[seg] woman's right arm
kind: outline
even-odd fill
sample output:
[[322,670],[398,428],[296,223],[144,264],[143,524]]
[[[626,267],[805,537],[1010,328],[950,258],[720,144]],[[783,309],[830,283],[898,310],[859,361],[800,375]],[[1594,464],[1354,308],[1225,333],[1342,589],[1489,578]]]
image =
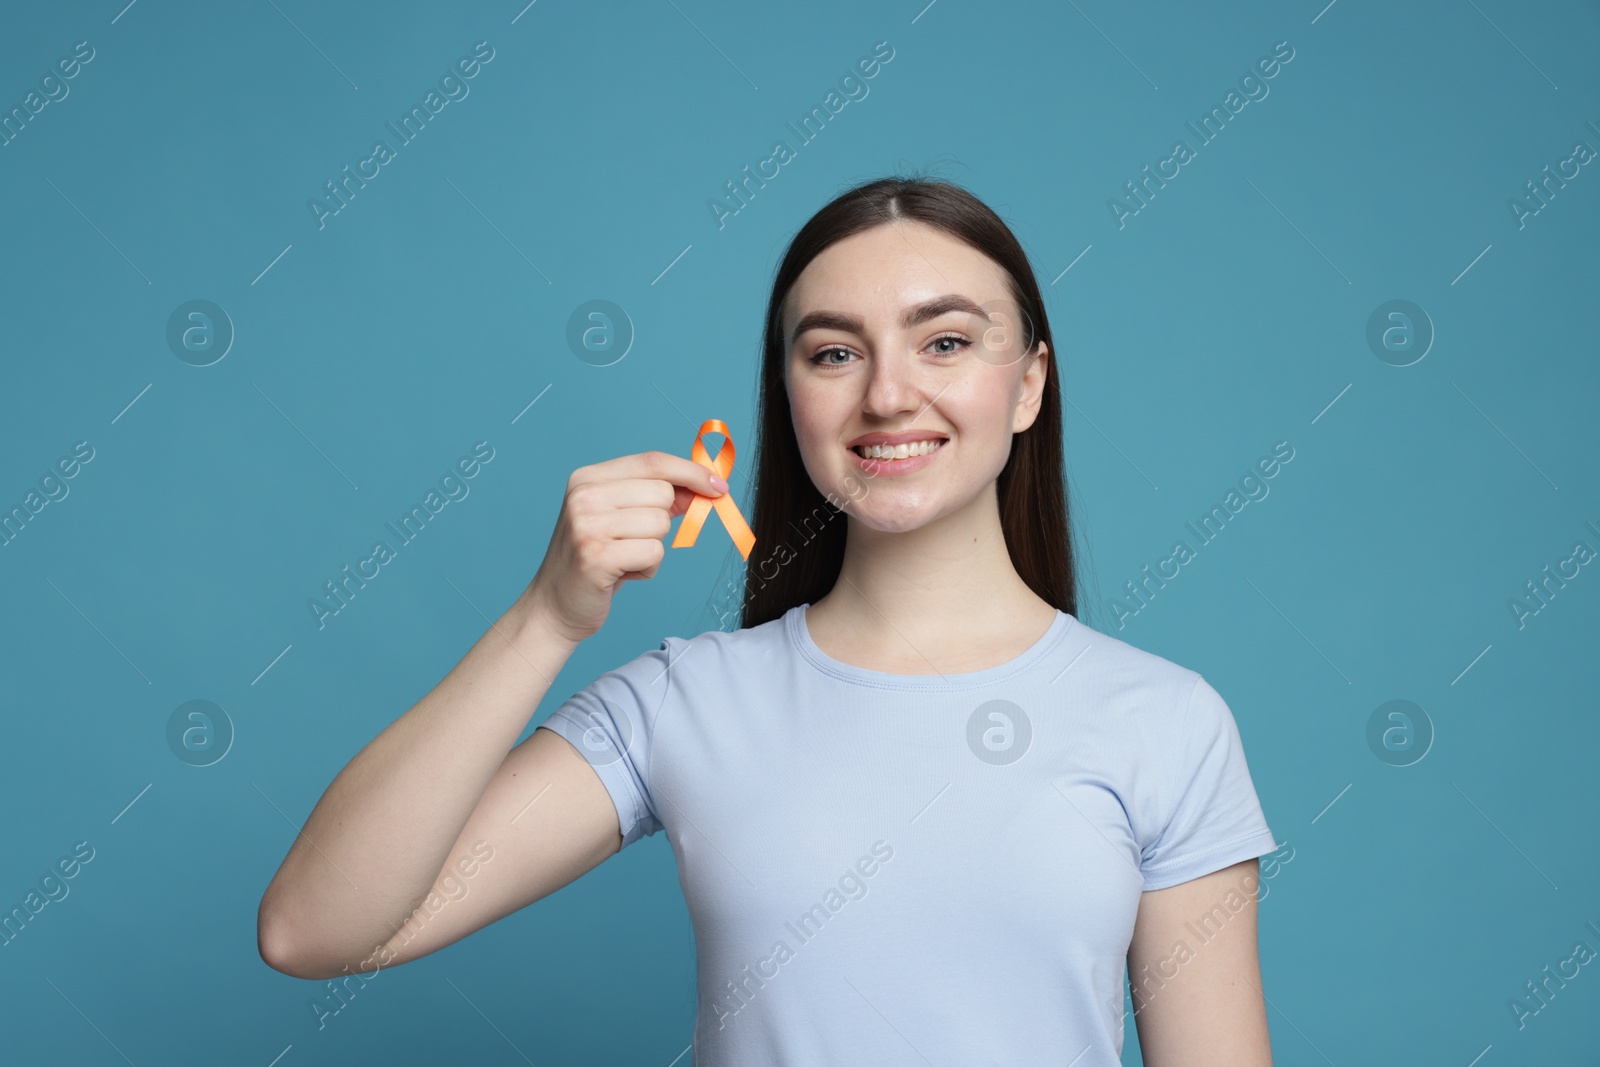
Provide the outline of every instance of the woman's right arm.
[[512,748],[575,647],[602,626],[617,588],[627,581],[654,577],[664,556],[663,537],[697,494],[715,496],[726,490],[707,468],[669,453],[647,452],[577,469],[572,475],[546,556],[526,590],[434,688],[351,759],[321,797],[260,901],[257,942],[263,959],[275,969],[302,978],[323,978],[397,964],[443,947],[571,882],[618,850],[621,840],[615,808],[593,767],[561,736],[540,729]]

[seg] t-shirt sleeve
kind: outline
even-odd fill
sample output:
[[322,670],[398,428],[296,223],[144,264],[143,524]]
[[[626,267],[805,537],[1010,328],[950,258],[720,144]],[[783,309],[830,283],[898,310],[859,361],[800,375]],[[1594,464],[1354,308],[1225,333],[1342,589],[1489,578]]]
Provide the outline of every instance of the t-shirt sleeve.
[[1224,700],[1203,678],[1198,676],[1192,687],[1173,750],[1176,756],[1165,784],[1165,817],[1161,830],[1150,840],[1142,843],[1141,862],[1145,890],[1166,888],[1279,848],[1265,820],[1247,765],[1236,721]]
[[536,729],[548,729],[566,739],[593,767],[615,805],[623,847],[662,829],[650,788],[651,742],[657,720],[671,688],[669,666],[674,638],[665,638],[661,646],[603,674],[557,707]]

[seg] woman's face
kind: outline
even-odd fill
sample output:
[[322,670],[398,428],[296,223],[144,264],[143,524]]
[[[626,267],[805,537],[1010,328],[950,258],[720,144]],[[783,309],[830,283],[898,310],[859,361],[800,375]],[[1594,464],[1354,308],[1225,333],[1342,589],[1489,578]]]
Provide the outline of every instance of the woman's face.
[[[791,415],[804,464],[815,485],[854,518],[876,530],[902,533],[971,505],[990,488],[1009,457],[1013,434],[1030,427],[1040,408],[1048,349],[1041,341],[1033,357],[1024,351],[1019,309],[1010,296],[1004,271],[981,252],[925,223],[897,220],[848,237],[829,246],[805,268],[787,294],[782,314]],[[873,435],[938,443],[930,454],[918,455],[930,445],[910,446],[908,458],[862,458],[852,446]]]

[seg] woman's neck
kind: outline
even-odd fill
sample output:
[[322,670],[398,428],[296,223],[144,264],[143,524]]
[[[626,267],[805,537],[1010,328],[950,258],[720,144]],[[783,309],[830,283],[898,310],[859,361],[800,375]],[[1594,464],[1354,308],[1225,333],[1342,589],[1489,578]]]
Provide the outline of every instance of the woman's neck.
[[964,673],[1008,662],[1034,644],[1054,621],[1057,610],[1026,585],[1011,561],[996,509],[992,505],[964,515],[951,515],[908,532],[888,532],[867,528],[851,518],[841,572],[833,588],[807,610],[806,623],[813,640],[828,655],[853,665],[905,674]]

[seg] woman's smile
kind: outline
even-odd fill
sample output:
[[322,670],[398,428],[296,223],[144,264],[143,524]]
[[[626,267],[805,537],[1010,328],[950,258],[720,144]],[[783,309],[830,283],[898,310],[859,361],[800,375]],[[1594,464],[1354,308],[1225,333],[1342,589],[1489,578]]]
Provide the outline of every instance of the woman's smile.
[[944,438],[934,438],[895,445],[873,445],[853,446],[850,451],[860,469],[873,476],[893,476],[907,474],[921,469],[933,461],[947,442]]

